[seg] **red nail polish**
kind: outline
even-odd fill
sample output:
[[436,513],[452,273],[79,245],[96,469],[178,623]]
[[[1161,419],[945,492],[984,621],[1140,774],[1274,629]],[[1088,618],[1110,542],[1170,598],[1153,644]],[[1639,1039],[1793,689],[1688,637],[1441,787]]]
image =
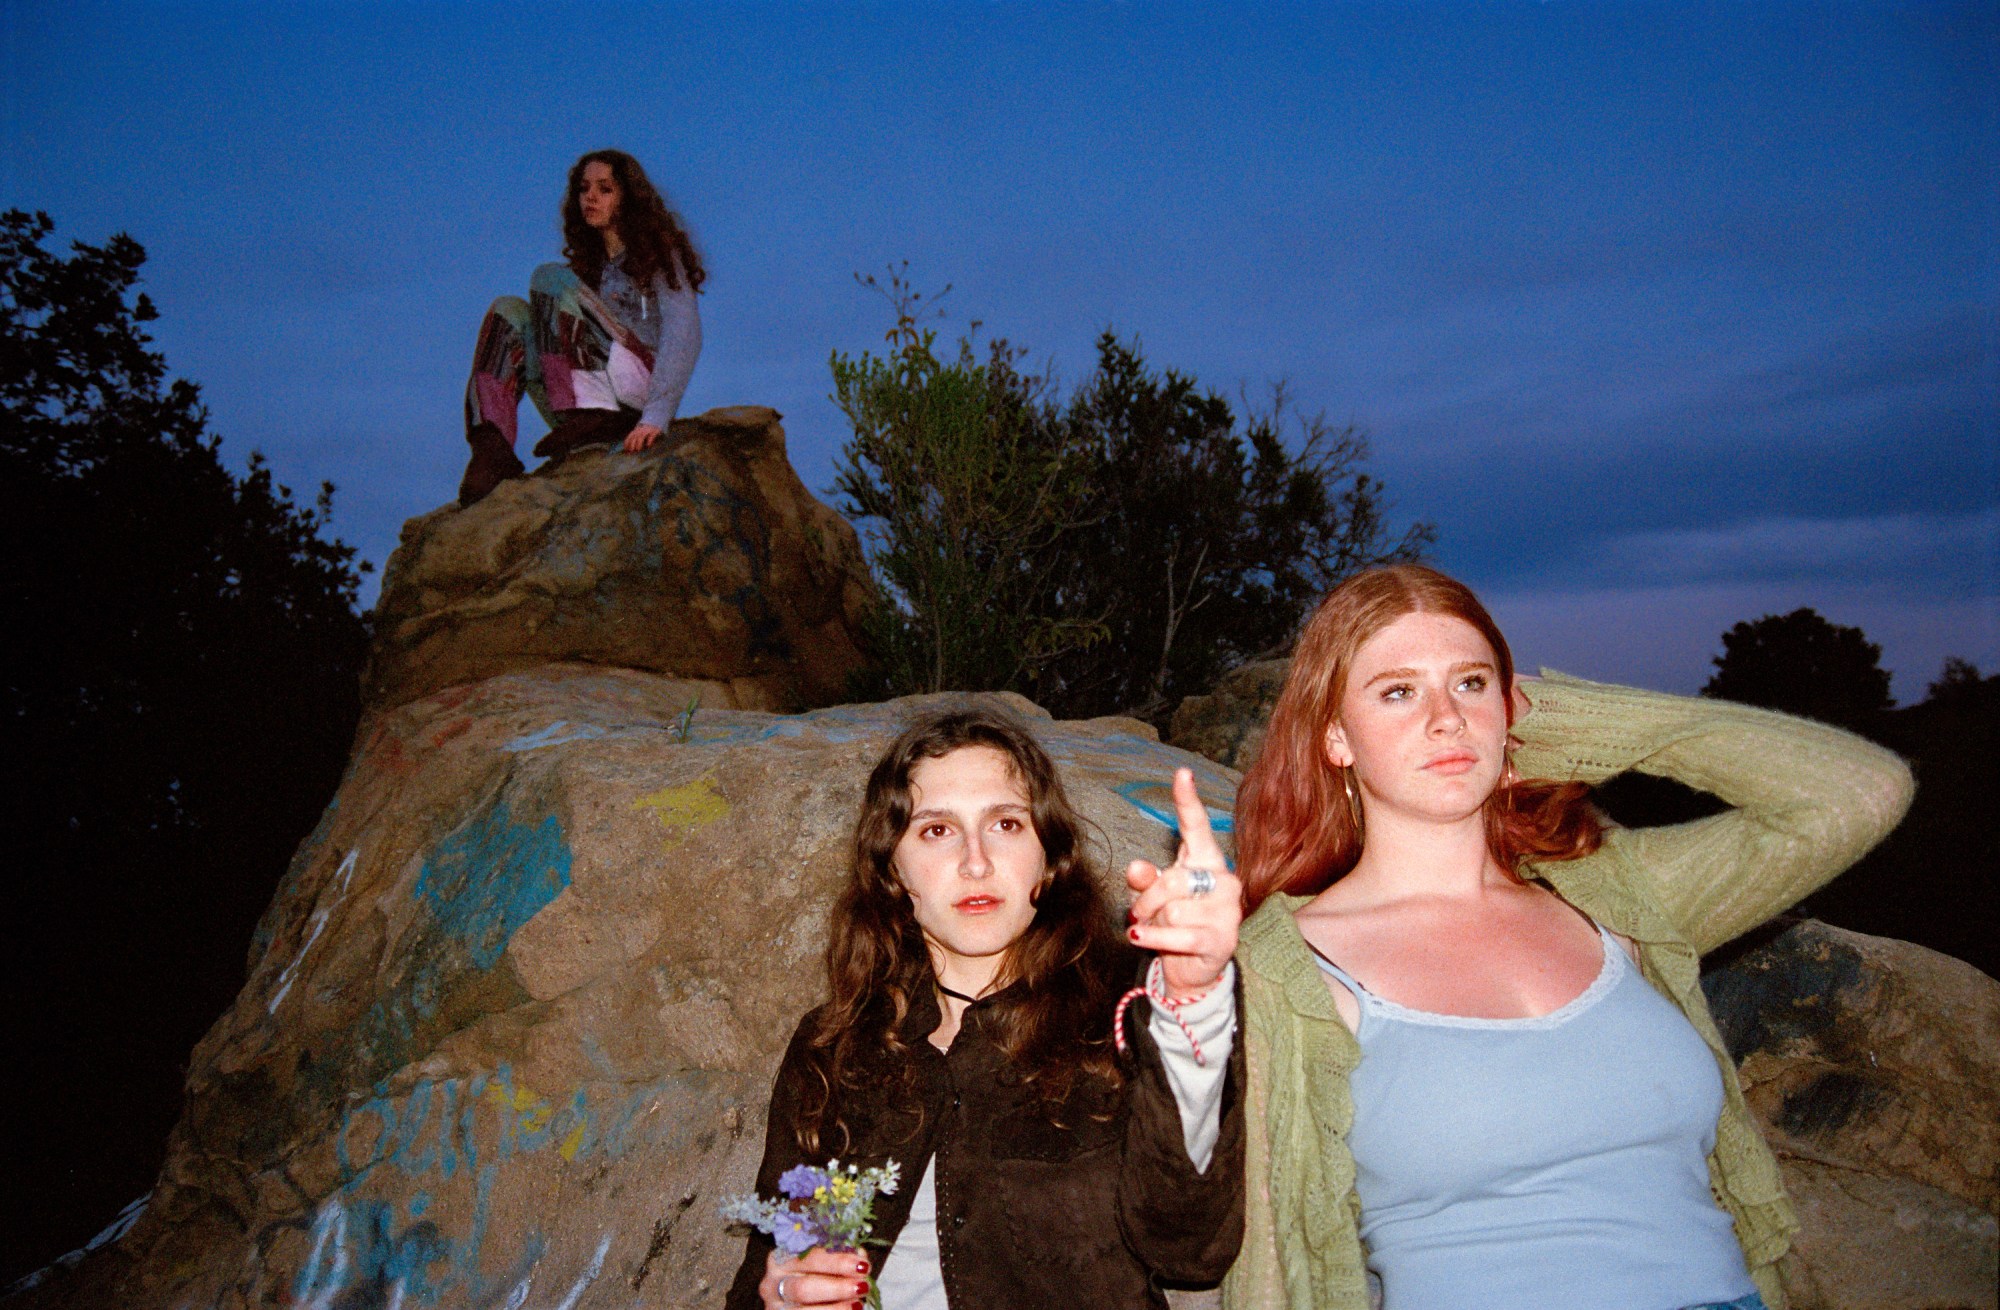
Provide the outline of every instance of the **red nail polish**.
[[867,1274],[869,1267],[866,1261],[858,1261],[856,1264],[856,1272],[863,1275]]
[[867,1293],[867,1285],[865,1281],[857,1284],[856,1289],[856,1295],[865,1297]]
[[1128,939],[1135,943],[1139,941],[1140,931],[1136,926],[1128,929]]

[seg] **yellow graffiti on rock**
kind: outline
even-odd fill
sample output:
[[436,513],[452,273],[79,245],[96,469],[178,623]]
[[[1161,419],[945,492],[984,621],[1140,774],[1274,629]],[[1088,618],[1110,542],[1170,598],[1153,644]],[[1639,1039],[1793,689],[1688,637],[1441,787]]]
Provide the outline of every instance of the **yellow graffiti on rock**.
[[695,830],[725,817],[730,811],[729,802],[717,791],[712,779],[706,777],[687,784],[667,788],[645,795],[634,802],[634,809],[650,809],[669,834],[668,845],[673,845]]
[[495,1106],[512,1109],[519,1117],[519,1125],[522,1130],[532,1133],[538,1131],[546,1125],[553,1112],[551,1105],[524,1086],[515,1087],[510,1091],[499,1082],[488,1084],[485,1093],[486,1099]]

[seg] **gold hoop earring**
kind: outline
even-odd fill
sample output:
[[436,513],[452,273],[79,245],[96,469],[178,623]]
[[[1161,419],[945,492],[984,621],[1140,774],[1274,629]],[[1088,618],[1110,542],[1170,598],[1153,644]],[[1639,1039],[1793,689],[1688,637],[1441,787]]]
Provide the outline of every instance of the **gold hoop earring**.
[[1353,828],[1358,838],[1363,829],[1363,813],[1359,794],[1352,767],[1348,766],[1340,766],[1341,778]]

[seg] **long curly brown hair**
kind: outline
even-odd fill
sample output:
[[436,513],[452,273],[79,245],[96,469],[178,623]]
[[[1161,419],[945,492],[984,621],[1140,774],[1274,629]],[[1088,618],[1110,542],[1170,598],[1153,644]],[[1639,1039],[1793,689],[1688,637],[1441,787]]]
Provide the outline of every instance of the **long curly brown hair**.
[[[1418,564],[1396,564],[1365,570],[1343,581],[1329,593],[1302,631],[1285,684],[1273,710],[1262,751],[1239,788],[1235,827],[1246,912],[1253,911],[1274,892],[1313,896],[1349,872],[1360,858],[1364,837],[1345,796],[1341,773],[1324,755],[1325,732],[1338,714],[1349,670],[1361,646],[1396,620],[1413,612],[1457,617],[1477,630],[1494,651],[1501,688],[1511,688],[1515,669],[1509,645],[1488,612],[1470,589],[1437,570]],[[1484,808],[1488,847],[1501,867],[1517,878],[1525,863],[1576,860],[1598,849],[1604,826],[1583,783],[1521,778],[1498,786]],[[1511,726],[1514,708],[1509,696],[1507,714]]]
[[799,1118],[800,1146],[811,1155],[821,1151],[822,1127],[833,1129],[839,1140],[827,1144],[837,1156],[849,1147],[840,1102],[847,1091],[879,1098],[882,1088],[862,1082],[862,1055],[890,1054],[905,1093],[913,1086],[916,1064],[898,1033],[918,996],[936,985],[929,950],[892,859],[913,811],[910,778],[917,764],[973,746],[1001,751],[1024,788],[1046,866],[1032,922],[1009,949],[990,1001],[981,1010],[984,1025],[1052,1122],[1061,1123],[1073,1093],[1113,1094],[1123,1085],[1109,1026],[1129,962],[1083,840],[1085,822],[1071,806],[1052,761],[1021,723],[999,708],[978,707],[928,714],[902,732],[875,766],[854,828],[850,880],[834,909],[826,958],[830,994],[808,1039],[811,1071]]
[[571,167],[561,211],[564,236],[563,256],[577,277],[593,289],[599,288],[608,255],[603,235],[584,220],[580,200],[586,168],[593,163],[607,164],[620,190],[619,204],[613,220],[625,250],[625,269],[636,285],[649,286],[655,274],[664,271],[669,287],[680,288],[684,276],[689,287],[699,292],[707,273],[679,217],[667,204],[634,157],[620,150],[604,149],[586,153]]

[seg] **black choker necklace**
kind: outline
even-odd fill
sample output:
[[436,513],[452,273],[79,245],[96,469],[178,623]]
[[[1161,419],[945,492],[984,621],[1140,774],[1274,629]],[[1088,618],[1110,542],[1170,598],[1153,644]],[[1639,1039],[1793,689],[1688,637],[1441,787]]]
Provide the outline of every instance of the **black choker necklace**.
[[976,1003],[979,998],[963,993],[945,985],[940,980],[935,983],[940,992],[950,997],[961,1000],[969,1004]]

